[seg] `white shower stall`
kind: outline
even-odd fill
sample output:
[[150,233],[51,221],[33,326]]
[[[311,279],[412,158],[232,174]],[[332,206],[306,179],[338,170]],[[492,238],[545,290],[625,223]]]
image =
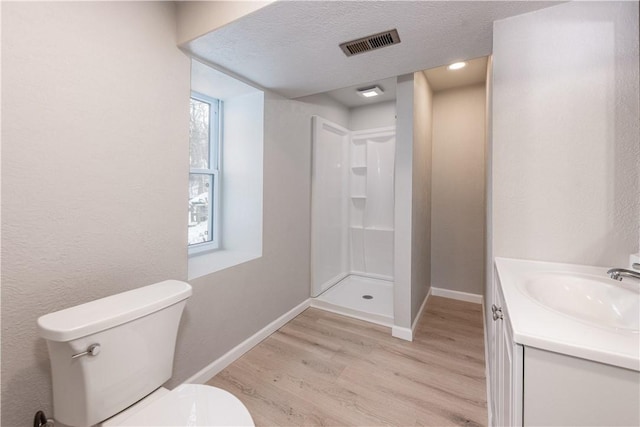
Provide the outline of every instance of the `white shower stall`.
[[395,127],[389,127],[352,131],[315,115],[312,119],[312,187],[311,294],[314,306],[389,326],[393,325],[394,231],[394,193]]

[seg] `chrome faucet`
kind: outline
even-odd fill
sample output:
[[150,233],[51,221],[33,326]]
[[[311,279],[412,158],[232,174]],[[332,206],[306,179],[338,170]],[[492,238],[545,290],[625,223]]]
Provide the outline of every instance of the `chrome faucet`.
[[607,273],[612,279],[620,281],[625,277],[631,277],[640,280],[640,272],[630,270],[622,268],[613,268],[607,271]]

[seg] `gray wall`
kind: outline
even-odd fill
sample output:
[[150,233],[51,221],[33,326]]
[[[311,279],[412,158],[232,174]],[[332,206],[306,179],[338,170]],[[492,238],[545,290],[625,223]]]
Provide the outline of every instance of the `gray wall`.
[[262,257],[191,281],[194,288],[194,295],[189,302],[178,337],[174,375],[168,386],[177,385],[309,297],[310,289],[310,258],[311,116],[315,114],[328,118],[343,126],[348,122],[348,110],[333,103],[330,98],[323,96],[308,97],[298,101],[292,101],[267,92],[265,98],[264,190],[263,246]]
[[398,76],[396,107],[397,120],[396,129],[396,165],[394,189],[395,194],[394,229],[394,325],[399,328],[410,328],[430,288],[431,189],[431,151],[432,119],[432,92],[425,75],[421,72]]
[[638,252],[638,229],[640,221],[640,148],[638,48],[638,2],[571,2],[528,14],[496,22],[494,27],[493,112],[493,256],[499,256],[595,265],[627,265],[629,254]]
[[[486,143],[485,157],[486,172],[484,181],[485,185],[485,204],[486,208],[485,223],[485,240],[486,248],[484,268],[484,307],[492,306],[493,298],[493,242],[492,235],[493,231],[492,212],[492,194],[493,190],[492,175],[492,122],[493,100],[493,55],[488,60],[487,68],[486,89],[485,143]],[[493,328],[485,327],[486,348],[494,348],[495,338],[491,332]],[[485,324],[490,325],[492,321],[492,315],[489,309],[484,310],[485,318]],[[488,358],[489,369],[494,369],[490,365],[493,358]],[[497,378],[492,373],[488,378]],[[493,412],[493,407],[488,409]]]
[[394,325],[403,328],[410,328],[412,320],[411,315],[411,234],[412,222],[413,150],[413,116],[414,78],[412,73],[398,77],[397,84],[396,112],[397,116],[396,131],[396,148],[394,194],[395,199],[394,212]]
[[484,290],[485,212],[485,114],[486,92],[485,85],[481,84],[435,92],[433,98],[433,155],[432,196],[431,285],[439,288],[482,295]]
[[396,101],[387,101],[389,102],[384,102],[352,108],[350,110],[350,122],[348,128],[352,131],[364,130],[369,129],[392,126],[396,126],[396,116],[395,112],[396,108]]
[[186,213],[188,162],[189,59],[175,48],[174,5],[170,3],[4,2],[2,6],[2,417],[2,426],[28,425],[39,408],[52,415],[49,363],[45,341],[37,337],[36,319],[46,313],[169,278],[186,279]]
[[[2,114],[2,426],[28,425],[39,408],[52,415],[50,372],[45,342],[36,335],[36,319],[43,314],[169,278],[187,279],[186,210],[188,171],[188,143],[189,59],[176,48],[174,4],[161,2],[47,3],[15,3],[2,4]],[[310,114],[322,114],[346,126],[349,112],[328,103],[295,102],[267,93],[265,99],[264,191],[263,257],[193,281],[194,292],[182,319],[171,387],[181,382],[309,296]]]
[[431,240],[432,236],[431,227],[432,203],[432,148],[433,126],[433,94],[426,76],[423,72],[415,72],[414,77],[413,144],[413,170],[412,233],[411,244],[412,248],[411,259],[411,315],[412,323],[415,321],[421,307],[427,296],[431,286]]
[[[339,125],[348,129],[349,128],[350,114],[349,109],[326,94],[318,94],[297,98],[295,99],[294,110],[304,114],[318,115]],[[311,118],[305,119],[305,123],[311,128]],[[311,133],[306,138],[311,145]]]

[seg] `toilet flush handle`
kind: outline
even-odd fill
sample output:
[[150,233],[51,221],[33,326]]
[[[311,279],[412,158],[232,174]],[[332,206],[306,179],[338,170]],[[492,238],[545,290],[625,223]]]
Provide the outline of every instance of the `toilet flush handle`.
[[73,359],[88,355],[93,356],[97,356],[100,352],[101,347],[99,343],[96,343],[89,346],[86,351],[72,355],[71,358]]

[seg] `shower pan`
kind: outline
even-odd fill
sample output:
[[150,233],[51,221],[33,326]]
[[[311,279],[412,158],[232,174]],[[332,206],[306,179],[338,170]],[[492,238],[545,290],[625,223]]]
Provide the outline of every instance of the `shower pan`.
[[387,127],[353,132],[318,116],[313,116],[312,121],[313,135],[311,269],[311,293],[313,306],[388,326],[393,325],[393,291],[394,191],[395,127]]

